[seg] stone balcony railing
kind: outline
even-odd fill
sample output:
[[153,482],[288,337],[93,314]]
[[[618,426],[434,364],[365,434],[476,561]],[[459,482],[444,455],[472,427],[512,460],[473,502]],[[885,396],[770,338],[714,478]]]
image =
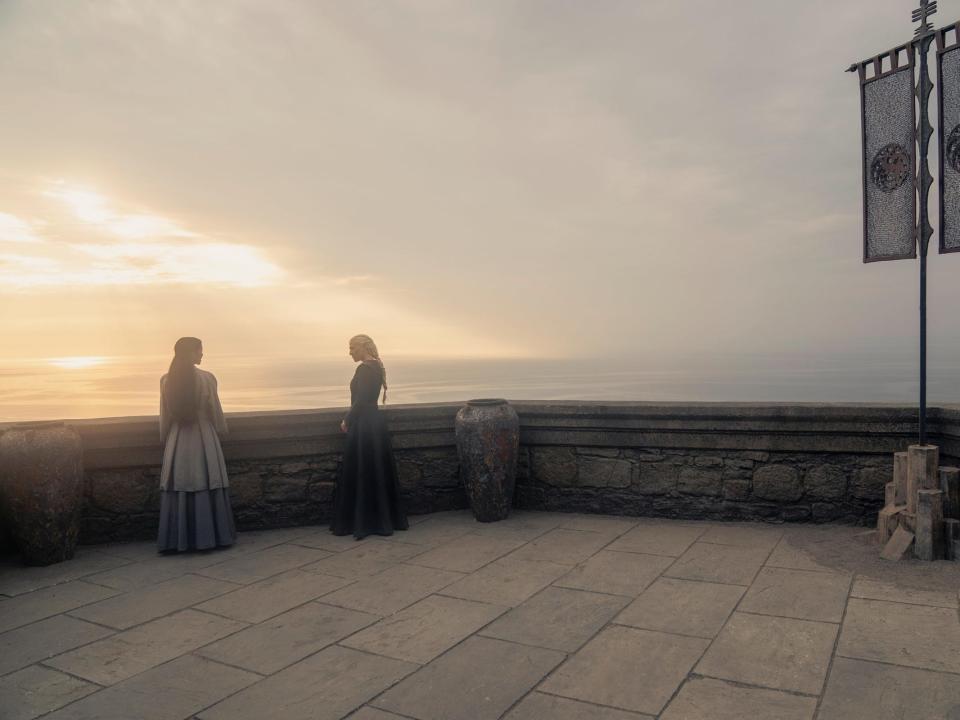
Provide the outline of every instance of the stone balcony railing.
[[[917,421],[915,408],[871,405],[677,403],[525,402],[513,402],[521,420],[521,448],[515,504],[522,508],[682,518],[872,523],[884,500],[884,484],[891,479],[892,454],[915,442]],[[223,444],[231,480],[231,493],[240,529],[323,523],[328,521],[343,440],[338,428],[344,410],[331,409],[228,414],[230,432]],[[151,537],[157,529],[160,439],[155,416],[71,421],[82,436],[86,485],[81,540],[86,543]],[[460,403],[447,404],[388,406],[384,409],[392,432],[404,498],[411,514],[468,506],[459,482],[453,422]],[[930,441],[940,446],[944,464],[955,464],[960,454],[960,407],[930,409]]]

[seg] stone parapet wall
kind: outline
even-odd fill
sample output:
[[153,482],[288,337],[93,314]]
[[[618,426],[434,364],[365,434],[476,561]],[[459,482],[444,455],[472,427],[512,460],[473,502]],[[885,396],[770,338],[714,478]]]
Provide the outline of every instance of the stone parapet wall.
[[[916,412],[911,408],[865,405],[833,405],[552,402],[513,402],[521,420],[521,449],[515,505],[522,508],[690,518],[873,522],[892,472],[892,454],[915,442]],[[338,428],[343,409],[228,414],[230,435],[223,440],[234,506],[241,530],[328,522],[343,440]],[[82,542],[153,537],[157,526],[161,448],[156,417],[71,421],[82,437],[86,479]],[[404,496],[411,514],[467,507],[460,483],[453,422],[460,403],[386,407]],[[930,439],[941,447],[944,464],[954,464],[960,453],[960,407],[931,408]]]
[[[337,409],[227,414],[230,433],[222,440],[237,523],[241,530],[327,523],[331,517],[333,492],[339,468],[343,439],[338,426],[346,411]],[[83,517],[82,540],[87,543],[121,539],[152,537],[156,530],[159,510],[159,462],[162,453],[157,420],[150,417],[75,421],[84,444],[84,465],[87,478],[85,511]],[[404,498],[411,514],[466,507],[466,498],[459,484],[453,426],[459,404],[391,407],[387,410]]]
[[[910,408],[868,405],[760,404],[518,403],[522,425],[521,442],[525,452],[518,489],[518,506],[533,509],[734,520],[873,522],[884,500],[884,485],[892,478],[892,454],[916,441],[917,412]],[[954,408],[934,408],[930,412],[932,441],[940,444],[947,464],[960,452],[960,412]]]
[[518,505],[531,509],[557,510],[702,519],[801,521],[843,520],[855,523],[873,516],[883,502],[884,484],[890,480],[890,461],[884,456],[873,457],[853,454],[789,453],[671,449],[666,451],[578,447],[528,447],[528,470],[520,485]]

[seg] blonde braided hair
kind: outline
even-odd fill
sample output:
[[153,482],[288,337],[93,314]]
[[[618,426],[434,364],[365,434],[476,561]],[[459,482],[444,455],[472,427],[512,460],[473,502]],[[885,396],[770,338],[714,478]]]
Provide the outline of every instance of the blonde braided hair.
[[366,351],[379,365],[381,372],[382,383],[384,388],[382,402],[386,403],[387,384],[387,380],[385,368],[375,343],[368,335],[363,334],[359,334],[352,337],[349,341],[349,346],[360,348]]

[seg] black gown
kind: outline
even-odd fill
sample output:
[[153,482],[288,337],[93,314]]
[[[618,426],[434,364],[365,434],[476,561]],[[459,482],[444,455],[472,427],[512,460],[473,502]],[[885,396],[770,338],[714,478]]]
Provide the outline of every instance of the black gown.
[[385,420],[377,407],[382,384],[382,376],[379,364],[375,360],[360,363],[350,384],[351,394],[351,408],[346,418],[347,428],[345,447],[334,499],[334,512],[330,530],[336,535],[353,535],[357,540],[371,534],[390,535],[396,530],[406,530],[409,526],[401,504],[396,465]]

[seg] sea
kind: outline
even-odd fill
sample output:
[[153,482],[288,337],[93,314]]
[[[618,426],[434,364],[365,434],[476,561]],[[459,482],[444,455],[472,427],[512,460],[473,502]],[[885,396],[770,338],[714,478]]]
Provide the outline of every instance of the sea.
[[[859,356],[824,357],[768,354],[656,359],[640,357],[500,359],[394,358],[388,362],[388,405],[461,401],[481,397],[501,397],[510,400],[555,400],[689,402],[828,402],[917,404],[919,366],[914,358]],[[158,414],[159,380],[169,362],[169,357],[105,357],[46,358],[0,361],[0,422],[154,415]],[[348,357],[314,359],[241,356],[206,356],[202,366],[217,375],[222,403],[227,412],[343,407],[349,404],[349,383],[355,367]],[[955,363],[940,363],[928,367],[928,401],[931,405],[960,403],[960,371]]]

